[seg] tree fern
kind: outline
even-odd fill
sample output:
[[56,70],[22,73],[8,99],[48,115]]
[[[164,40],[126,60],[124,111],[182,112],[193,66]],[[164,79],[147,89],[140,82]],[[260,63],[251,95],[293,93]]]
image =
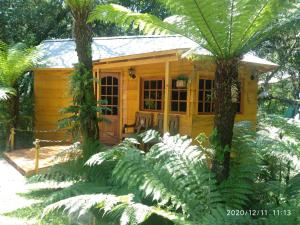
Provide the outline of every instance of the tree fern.
[[[248,200],[247,197],[251,190],[247,185],[240,182],[238,187],[234,177],[225,184],[218,186],[216,181],[215,176],[210,170],[207,164],[206,155],[198,146],[191,145],[192,140],[186,137],[181,137],[180,135],[172,136],[167,134],[162,137],[158,143],[153,145],[146,154],[138,149],[137,141],[126,140],[120,145],[105,152],[101,152],[95,155],[88,160],[87,165],[92,166],[101,165],[106,161],[114,160],[116,164],[113,170],[113,178],[118,185],[123,186],[127,186],[129,190],[136,190],[137,193],[129,195],[121,196],[105,194],[97,195],[85,195],[63,200],[48,207],[44,213],[47,213],[55,209],[62,208],[72,214],[81,215],[86,212],[90,208],[99,208],[109,215],[118,220],[120,224],[139,224],[144,221],[148,220],[150,215],[155,214],[165,218],[177,224],[233,224],[237,218],[227,216],[226,209],[235,208],[242,208]],[[247,179],[237,172],[237,179]],[[145,204],[143,199],[152,199],[149,203]],[[108,207],[108,201],[116,203]],[[243,220],[249,220],[249,218],[243,218]],[[141,195],[142,199],[136,197]],[[109,193],[114,193],[112,189]]]
[[238,0],[218,0],[214,1],[204,0],[161,0],[160,3],[168,8],[175,16],[164,21],[152,15],[133,12],[121,6],[113,4],[97,6],[90,17],[90,21],[99,20],[115,23],[118,25],[127,29],[132,26],[147,34],[164,34],[169,32],[179,34],[191,39],[200,44],[205,48],[212,52],[214,56],[221,58],[228,58],[234,56],[240,55],[248,51],[263,39],[268,34],[288,22],[280,18],[284,12],[289,12],[290,19],[299,19],[299,14],[292,8],[300,6],[289,4],[289,1],[266,0],[255,1],[251,0],[244,1]]

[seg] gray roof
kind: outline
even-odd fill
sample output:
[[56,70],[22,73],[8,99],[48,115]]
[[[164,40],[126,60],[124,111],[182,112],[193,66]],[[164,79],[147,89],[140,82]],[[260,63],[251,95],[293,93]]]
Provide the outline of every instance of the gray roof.
[[[206,55],[210,53],[201,47],[201,51],[198,44],[182,36],[164,36],[152,35],[150,36],[132,36],[110,37],[94,38],[92,44],[93,56],[93,60],[105,59],[124,56],[165,51],[169,50],[190,49],[197,49],[196,53]],[[70,39],[60,39],[56,40],[47,40],[43,42],[38,46],[39,56],[39,61],[37,65],[38,68],[73,68],[73,65],[77,63],[77,57],[74,40]],[[261,59],[253,55],[247,54],[242,61],[259,64],[272,65],[277,65],[265,60]]]

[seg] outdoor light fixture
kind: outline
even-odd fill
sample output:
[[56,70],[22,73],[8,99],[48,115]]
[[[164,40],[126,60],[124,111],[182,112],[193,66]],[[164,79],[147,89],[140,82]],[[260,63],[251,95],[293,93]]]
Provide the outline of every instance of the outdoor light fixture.
[[258,73],[256,69],[254,68],[252,68],[250,79],[253,80],[257,79],[258,75]]
[[130,67],[128,71],[128,73],[130,77],[130,78],[135,79],[136,77],[136,73],[135,68],[131,67]]

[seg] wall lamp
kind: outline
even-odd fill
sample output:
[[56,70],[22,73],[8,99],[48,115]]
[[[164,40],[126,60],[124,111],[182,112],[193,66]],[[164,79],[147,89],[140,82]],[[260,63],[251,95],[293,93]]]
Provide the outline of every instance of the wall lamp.
[[136,72],[135,68],[131,67],[128,69],[128,73],[130,77],[130,78],[135,79],[136,77]]

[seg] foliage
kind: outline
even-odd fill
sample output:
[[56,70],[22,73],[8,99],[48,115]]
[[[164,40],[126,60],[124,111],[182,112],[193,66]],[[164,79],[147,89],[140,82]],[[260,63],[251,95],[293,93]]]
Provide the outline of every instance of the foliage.
[[17,81],[19,77],[32,68],[34,60],[35,60],[36,56],[36,52],[32,48],[28,48],[22,43],[18,43],[14,45],[10,46],[2,42],[0,42],[0,84],[9,87],[14,87],[15,82]]
[[[191,140],[186,137],[174,136],[166,135],[162,138],[157,139],[156,131],[148,131],[148,135],[142,134],[143,138],[151,146],[149,151],[146,155],[135,146],[142,141],[135,139],[127,139],[120,145],[110,150],[96,154],[86,163],[91,166],[100,165],[107,161],[116,161],[116,165],[113,170],[113,179],[121,186],[126,185],[131,190],[135,190],[141,193],[142,199],[137,198],[132,192],[126,195],[119,196],[108,194],[84,195],[60,201],[48,207],[45,212],[48,213],[53,210],[60,208],[64,208],[71,213],[75,213],[84,214],[86,210],[94,206],[102,209],[109,214],[117,214],[121,224],[131,224],[134,220],[139,224],[148,219],[152,214],[156,214],[178,224],[232,224],[235,219],[243,220],[240,218],[231,218],[226,216],[226,208],[241,208],[247,204],[248,196],[252,191],[252,187],[250,182],[253,178],[253,172],[256,167],[251,153],[247,154],[240,154],[233,166],[233,173],[231,177],[221,185],[217,185],[214,175],[210,170],[207,164],[206,154],[202,151],[203,147],[199,147],[191,145]],[[72,207],[75,202],[78,204],[76,208]],[[248,159],[252,156],[252,160],[245,160],[244,158]],[[238,180],[239,186],[234,185]]]
[[43,40],[51,38],[66,38],[71,36],[71,16],[68,11],[64,6],[62,0],[54,0],[50,1],[46,0],[35,1],[27,0],[1,0],[0,6],[1,10],[0,17],[0,40],[10,43],[24,42],[29,46],[34,46],[42,42]]
[[[291,7],[298,7],[298,5],[289,5],[287,1],[216,1],[177,1],[170,0],[166,1],[158,1],[172,12],[174,16],[163,21],[153,15],[134,12],[119,5],[99,5],[90,17],[90,21],[99,20],[108,21],[116,24],[122,27],[128,28],[132,25],[145,33],[150,34],[154,33],[159,34],[168,32],[180,34],[189,38],[200,44],[212,53],[215,57],[224,59],[239,56],[249,51],[264,39],[271,33],[293,20],[297,20],[299,15],[296,9]],[[289,12],[289,20],[280,17],[285,12]]]
[[[272,61],[277,63],[280,66],[275,70],[258,77],[261,82],[260,99],[260,106],[265,112],[272,113],[283,114],[288,107],[295,107],[297,104],[297,99],[299,102],[300,78],[300,74],[299,67],[300,69],[299,53],[300,51],[299,22],[296,21],[288,26],[282,29],[282,31],[269,36],[267,40],[259,45],[255,50],[261,57],[267,58]],[[298,108],[300,104],[298,101]],[[287,18],[290,15],[286,15]]]
[[[248,121],[236,124],[234,131],[230,177],[221,183],[217,183],[214,173],[210,169],[211,159],[215,153],[215,147],[204,134],[199,135],[197,139],[200,146],[191,145],[191,140],[186,137],[165,135],[162,138],[158,136],[156,131],[149,131],[136,138],[125,139],[123,143],[109,150],[98,153],[89,159],[86,164],[93,168],[111,162],[114,166],[112,173],[113,183],[123,188],[121,193],[111,186],[100,193],[86,193],[62,200],[50,205],[44,210],[45,215],[59,209],[63,209],[72,215],[84,215],[91,208],[97,217],[97,209],[104,213],[113,224],[140,224],[144,221],[150,224],[159,224],[152,221],[153,214],[177,224],[298,224],[300,220],[299,215],[299,196],[300,192],[299,173],[300,168],[299,139],[295,135],[299,126],[291,124],[281,118],[274,119],[266,116],[260,121],[265,129],[269,129],[271,122],[283,128],[276,136],[270,130],[255,132]],[[226,215],[227,210],[248,210],[251,209],[268,209],[269,215],[243,216],[230,216]],[[274,216],[272,213],[279,209],[290,210],[291,216]],[[138,146],[142,148],[144,144],[148,144],[150,149],[146,153],[140,150]],[[297,140],[297,144],[292,144],[291,138]],[[128,189],[124,190],[124,184]]]
[[[18,126],[27,128],[32,126],[32,108],[33,82],[32,73],[25,73],[30,70],[37,58],[36,53],[34,48],[27,48],[25,44],[19,43],[11,46],[0,42],[0,128],[4,133],[1,139],[4,140],[7,132],[10,128]],[[17,122],[22,121],[21,124]]]
[[[214,104],[216,139],[219,142],[218,155],[223,155],[220,161],[218,157],[213,160],[213,168],[217,174],[218,180],[228,179],[230,167],[230,149],[232,144],[234,120],[237,108],[236,103],[235,93],[239,86],[238,75],[239,63],[243,55],[252,50],[269,36],[278,31],[282,27],[299,20],[300,12],[298,3],[292,3],[287,0],[280,1],[274,0],[265,1],[239,0],[234,1],[230,0],[218,0],[214,1],[204,0],[159,0],[159,2],[169,10],[173,16],[167,18],[163,21],[159,18],[151,14],[135,12],[122,6],[114,4],[104,5],[100,5],[91,13],[89,21],[108,21],[126,29],[133,28],[137,29],[146,34],[179,34],[192,40],[200,45],[184,54],[184,56],[194,59],[199,59],[199,54],[196,52],[203,47],[210,52],[216,65],[215,75]],[[283,15],[288,14],[288,18]]]

